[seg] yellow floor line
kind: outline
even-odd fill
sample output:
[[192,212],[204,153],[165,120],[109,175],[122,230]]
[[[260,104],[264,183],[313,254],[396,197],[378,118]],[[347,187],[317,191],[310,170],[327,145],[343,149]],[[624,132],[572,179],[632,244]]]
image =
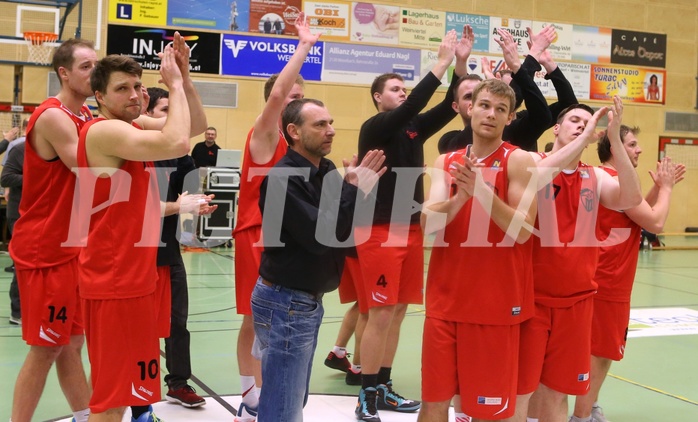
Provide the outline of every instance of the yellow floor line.
[[685,397],[680,396],[652,387],[642,384],[620,376],[612,374],[613,373],[608,373],[608,376],[628,383],[637,386],[644,388],[648,390],[656,392],[667,396],[673,398],[698,406],[698,402],[689,399]]

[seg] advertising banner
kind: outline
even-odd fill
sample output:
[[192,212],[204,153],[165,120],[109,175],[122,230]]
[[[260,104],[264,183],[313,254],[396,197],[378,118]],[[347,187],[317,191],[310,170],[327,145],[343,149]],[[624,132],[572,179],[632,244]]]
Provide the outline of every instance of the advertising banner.
[[[221,74],[225,75],[259,77],[265,78],[282,70],[295,51],[298,41],[293,39],[271,37],[251,36],[232,34],[223,34],[221,49]],[[321,75],[324,44],[318,41],[311,49],[300,72],[304,79],[314,81],[319,81]]]
[[460,39],[465,24],[470,25],[472,27],[474,34],[474,39],[473,52],[489,52],[489,45],[491,37],[490,32],[490,16],[488,16],[446,12],[446,25],[445,32],[454,29],[458,34]]
[[611,100],[614,95],[619,95],[625,102],[665,104],[665,93],[666,71],[657,69],[647,69],[632,67],[600,65],[592,65],[591,72],[590,100]]
[[309,1],[305,0],[303,4],[303,9],[310,21],[309,24],[312,33],[321,33],[324,39],[329,39],[349,41],[349,19],[351,4],[346,2],[336,1]]
[[445,33],[445,12],[435,11],[427,9],[421,9],[401,8],[401,15],[399,39],[400,44],[416,46],[432,49],[437,49],[440,44]]
[[[570,83],[578,100],[582,101],[590,99],[590,79],[591,65],[587,64],[558,62],[558,66]],[[544,78],[545,72],[544,70],[540,72],[536,72],[535,81],[544,97],[553,99],[557,98],[557,93],[551,81]],[[555,118],[558,116],[552,116]]]
[[666,67],[666,58],[667,38],[666,34],[658,34],[632,31],[612,29],[612,38],[611,63],[626,64],[643,66]]
[[118,0],[108,2],[109,6],[109,22],[118,23],[141,24],[163,26],[167,24],[167,0]]
[[572,56],[573,42],[574,38],[573,33],[573,25],[569,24],[563,24],[541,21],[534,21],[532,24],[532,29],[534,33],[538,33],[544,28],[552,24],[556,31],[556,37],[548,48],[553,58],[559,60],[571,60]]
[[398,33],[400,17],[400,11],[399,7],[360,2],[354,2],[352,5],[351,22],[350,21],[351,33],[350,40],[353,42],[359,42],[394,45],[398,44]]
[[587,26],[573,25],[573,42],[572,59],[578,61],[593,63],[610,63],[611,39],[611,29]]
[[168,25],[189,27],[213,30],[234,31],[248,32],[249,28],[249,12],[250,0],[217,1],[201,2],[193,0],[168,0],[168,10],[167,19]]
[[250,0],[249,25],[249,32],[280,35],[297,35],[294,23],[300,12],[302,7],[301,0]]
[[329,82],[363,84],[370,85],[375,77],[381,74],[389,72],[398,73],[404,77],[406,86],[414,86],[419,80],[420,74],[421,50],[416,50],[388,47],[366,46],[353,44],[325,43],[325,53],[322,74],[322,81]]
[[490,53],[503,54],[501,49],[494,39],[499,37],[496,29],[501,28],[507,31],[512,35],[517,46],[517,50],[521,56],[528,54],[527,39],[528,41],[528,36],[527,27],[531,27],[532,23],[530,20],[513,19],[509,18],[490,17],[490,40],[489,49]]
[[[162,52],[167,44],[171,43],[174,37],[175,29],[158,29],[109,24],[107,38],[107,54],[116,54],[129,56],[138,62],[146,70],[158,70],[160,66],[160,59],[156,53]],[[195,73],[219,74],[220,40],[220,34],[203,32],[187,31],[179,31],[190,49],[190,72]]]

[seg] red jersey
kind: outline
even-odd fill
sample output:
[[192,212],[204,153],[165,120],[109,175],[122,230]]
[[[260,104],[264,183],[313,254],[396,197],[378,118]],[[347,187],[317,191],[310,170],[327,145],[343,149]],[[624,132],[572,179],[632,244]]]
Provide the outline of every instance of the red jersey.
[[[517,324],[532,316],[534,311],[533,290],[533,279],[531,265],[531,241],[519,245],[491,220],[489,210],[485,210],[480,202],[471,198],[465,204],[453,220],[441,231],[437,232],[428,270],[426,296],[426,308],[427,316],[449,321],[493,325],[510,325]],[[483,175],[486,182],[503,201],[508,202],[508,161],[510,154],[516,147],[504,142],[497,150],[481,161],[485,164]],[[453,162],[462,161],[466,149],[447,154],[443,169],[447,171]]]
[[[624,234],[619,232],[619,235],[628,235],[627,239],[621,243],[611,246],[601,246],[599,255],[599,259],[595,274],[594,280],[598,285],[597,298],[609,301],[630,302],[633,283],[636,271],[639,252],[639,244],[641,236],[641,227],[633,221],[622,211],[611,210],[601,206],[599,210],[599,222],[601,234],[600,239],[607,239],[612,229],[626,229]],[[614,177],[618,174],[616,170],[604,167],[600,167]]]
[[580,163],[572,173],[561,171],[553,181],[538,192],[538,211],[535,228],[539,230],[533,241],[533,265],[536,302],[549,307],[568,307],[581,300],[594,294],[597,286],[593,279],[597,264],[599,247],[596,243],[601,238],[597,225],[598,203],[597,180],[593,167]]
[[79,247],[61,246],[68,238],[71,222],[75,184],[75,176],[60,159],[45,160],[37,155],[31,142],[34,125],[42,113],[49,108],[58,108],[65,112],[76,125],[76,135],[88,120],[92,120],[92,115],[87,106],[83,105],[79,115],[74,114],[57,99],[53,97],[44,101],[34,112],[29,119],[26,135],[25,158],[23,170],[23,192],[19,210],[21,217],[17,222],[13,231],[14,242],[10,242],[10,253],[18,269],[33,269],[49,267],[62,264],[76,257],[80,251]]
[[[273,157],[266,163],[258,164],[253,161],[250,151],[250,142],[254,129],[253,127],[248,134],[243,154],[243,159],[239,194],[237,222],[233,234],[255,226],[261,227],[262,223],[261,213],[259,207],[260,188],[263,180],[270,168],[274,166],[287,152],[288,146],[283,134],[279,131],[279,137]],[[254,176],[250,181],[248,179],[251,168],[262,169],[261,176],[254,172]]]
[[85,198],[85,205],[97,211],[90,215],[81,214],[84,221],[90,220],[86,247],[82,250],[79,260],[79,283],[81,298],[95,300],[131,298],[145,296],[154,292],[157,280],[156,257],[160,225],[160,207],[157,183],[152,164],[127,160],[112,177],[98,178],[91,173],[85,150],[85,137],[92,125],[104,120],[100,118],[89,123],[81,131],[78,147],[78,155],[80,196]]

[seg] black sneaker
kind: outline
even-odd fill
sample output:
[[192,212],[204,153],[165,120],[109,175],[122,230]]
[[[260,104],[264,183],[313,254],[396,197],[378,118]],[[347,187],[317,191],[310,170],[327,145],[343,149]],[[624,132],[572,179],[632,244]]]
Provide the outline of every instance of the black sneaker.
[[14,264],[4,268],[4,271],[7,272],[13,273],[15,272],[15,268]]
[[337,355],[332,351],[330,351],[327,358],[325,359],[324,363],[327,367],[341,371],[347,373],[351,368],[351,364],[347,358],[351,355],[348,353],[342,358],[337,357]]
[[374,387],[370,387],[360,390],[355,412],[357,420],[366,421],[380,422],[376,406],[377,398],[377,391]]
[[357,386],[362,384],[362,375],[361,371],[357,372],[355,372],[351,369],[350,369],[346,372],[345,381],[347,385],[350,385]]
[[10,316],[9,319],[9,323],[12,325],[16,325],[20,326],[22,325],[21,321],[21,317]]
[[397,393],[392,389],[392,382],[391,380],[386,384],[381,384],[377,386],[378,399],[377,402],[377,408],[381,410],[391,410],[393,411],[410,413],[418,411],[421,406],[421,402],[412,400],[406,399]]

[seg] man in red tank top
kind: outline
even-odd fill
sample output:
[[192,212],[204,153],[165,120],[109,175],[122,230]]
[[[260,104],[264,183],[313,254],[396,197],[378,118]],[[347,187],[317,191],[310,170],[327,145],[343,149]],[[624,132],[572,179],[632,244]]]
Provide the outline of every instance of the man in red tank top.
[[[442,155],[436,161],[430,196],[425,208],[423,220],[427,231],[438,230],[430,262],[427,280],[426,309],[422,361],[422,404],[419,421],[446,420],[451,399],[460,393],[463,412],[480,420],[512,420],[515,410],[520,323],[533,314],[530,229],[535,221],[537,187],[534,161],[528,153],[501,140],[504,128],[514,118],[515,94],[507,84],[495,78],[480,83],[473,91],[472,100],[467,106],[473,130],[473,148]],[[508,231],[514,220],[524,221],[528,228],[518,224],[518,230]]]
[[[597,288],[593,280],[600,245],[596,218],[599,204],[616,209],[626,209],[637,205],[642,199],[637,175],[626,155],[618,163],[619,178],[615,179],[602,170],[585,165],[579,161],[585,147],[601,136],[593,132],[599,119],[608,112],[608,107],[603,107],[595,113],[587,105],[577,104],[562,110],[554,127],[555,143],[550,155],[536,154],[539,176],[538,213],[533,248],[533,260],[535,315],[522,324],[518,392],[523,398],[516,405],[530,417],[545,420],[564,420],[567,416],[567,395],[585,394],[589,387],[589,372],[592,308],[592,296]],[[609,113],[608,133],[614,148],[622,148],[619,132],[622,115],[622,103],[619,97],[614,97],[613,113]],[[528,399],[535,390],[530,409]]]
[[243,319],[238,336],[237,345],[237,355],[242,391],[242,402],[237,413],[236,422],[255,421],[259,398],[258,388],[262,385],[260,362],[252,356],[252,348],[255,336],[250,303],[252,291],[259,276],[259,267],[263,248],[261,244],[261,216],[259,205],[260,186],[268,169],[272,167],[287,153],[287,143],[281,131],[281,115],[287,104],[294,100],[303,98],[303,79],[300,75],[301,68],[311,50],[319,38],[319,34],[311,34],[309,30],[309,21],[302,12],[294,23],[298,32],[299,42],[293,55],[280,73],[269,78],[264,87],[265,106],[248,135],[244,150],[240,188],[237,223],[234,231],[235,249],[235,270],[236,304],[237,313],[243,315]]
[[78,294],[77,258],[80,248],[61,246],[68,237],[75,179],[70,169],[77,164],[76,158],[79,129],[93,117],[84,102],[92,94],[89,81],[91,72],[97,59],[92,41],[72,39],[63,42],[53,55],[53,67],[61,83],[61,89],[58,95],[43,102],[31,116],[26,136],[23,197],[20,206],[21,218],[15,225],[10,251],[15,262],[21,299],[22,325],[23,337],[30,349],[15,383],[11,420],[18,422],[30,421],[39,401],[51,366],[56,363],[58,378],[77,422],[87,421],[90,393],[82,363],[81,350],[85,338]]
[[78,147],[80,209],[81,219],[90,223],[87,243],[80,256],[80,291],[84,311],[87,342],[91,365],[93,393],[90,400],[91,418],[97,421],[120,421],[126,406],[146,407],[137,420],[154,420],[147,406],[160,400],[159,347],[157,324],[158,299],[155,294],[157,277],[155,256],[159,240],[161,207],[151,161],[177,158],[189,151],[189,138],[205,131],[206,121],[203,107],[189,75],[189,50],[179,33],[175,33],[173,46],[168,45],[161,57],[160,77],[169,90],[169,108],[167,120],[155,119],[141,114],[142,100],[141,67],[129,57],[113,55],[108,56],[98,62],[91,78],[91,83],[102,117],[82,129]]
[[[624,356],[630,311],[631,294],[638,261],[640,235],[642,228],[654,233],[661,232],[668,215],[672,189],[675,183],[683,179],[686,167],[672,163],[670,158],[666,157],[657,164],[656,172],[651,172],[654,183],[646,197],[639,206],[622,211],[599,207],[599,222],[601,230],[601,240],[610,237],[613,230],[630,230],[626,240],[615,245],[600,248],[599,260],[593,280],[598,284],[597,294],[593,297],[594,306],[592,327],[590,388],[587,394],[577,396],[571,422],[582,421],[591,416],[594,421],[607,422],[602,410],[597,402],[600,390],[612,362],[621,360]],[[642,151],[637,138],[640,128],[621,125],[620,134],[624,149],[634,168],[638,166],[638,158]],[[614,177],[618,175],[616,160],[612,152],[609,138],[605,136],[598,144],[598,153],[602,169]]]

